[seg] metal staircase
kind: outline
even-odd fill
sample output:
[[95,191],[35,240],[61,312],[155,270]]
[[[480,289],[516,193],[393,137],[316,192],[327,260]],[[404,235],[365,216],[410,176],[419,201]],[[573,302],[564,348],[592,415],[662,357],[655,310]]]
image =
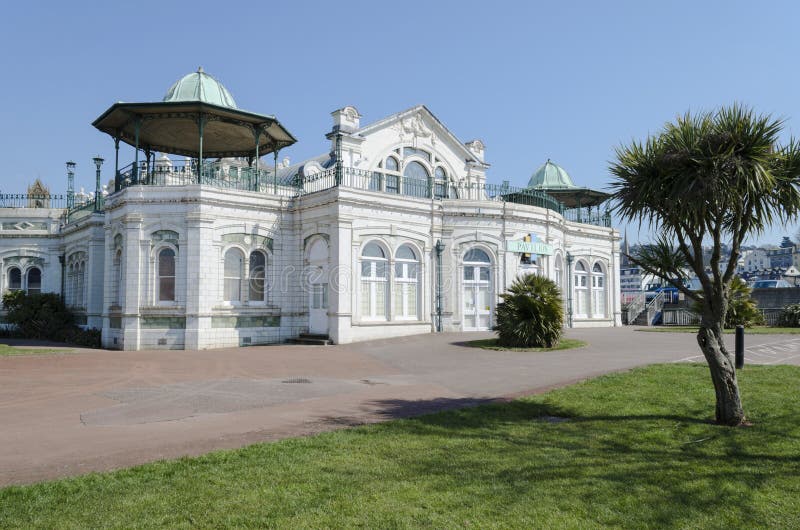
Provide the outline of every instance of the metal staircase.
[[653,299],[648,302],[646,300],[646,293],[643,292],[630,301],[627,306],[625,312],[626,316],[625,323],[629,325],[636,325],[651,326],[657,324],[660,320],[662,316],[662,312],[666,297],[664,292],[659,292]]

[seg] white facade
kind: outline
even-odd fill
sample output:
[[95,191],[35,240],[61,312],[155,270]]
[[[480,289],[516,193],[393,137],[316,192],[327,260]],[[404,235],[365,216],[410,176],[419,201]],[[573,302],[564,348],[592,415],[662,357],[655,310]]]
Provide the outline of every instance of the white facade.
[[[619,234],[611,228],[569,221],[555,210],[491,198],[485,190],[487,166],[481,141],[461,143],[422,105],[361,128],[359,113],[351,106],[334,112],[331,153],[278,171],[282,186],[258,192],[195,184],[129,186],[106,198],[104,210],[66,223],[60,209],[2,208],[1,289],[9,289],[9,270],[41,267],[42,290],[62,293],[90,327],[101,328],[105,347],[126,349],[177,348],[198,349],[285,341],[302,333],[327,335],[336,343],[437,331],[437,292],[441,295],[441,330],[448,331],[491,329],[498,297],[517,275],[533,272],[554,279],[564,291],[566,319],[574,326],[620,326]],[[506,250],[510,241],[520,241],[531,234],[553,252],[526,259],[519,253]],[[332,162],[337,149],[347,170],[339,185],[314,187],[337,171]],[[428,196],[413,192],[412,183],[423,186],[427,177]],[[286,183],[299,181],[302,193],[290,194]]]

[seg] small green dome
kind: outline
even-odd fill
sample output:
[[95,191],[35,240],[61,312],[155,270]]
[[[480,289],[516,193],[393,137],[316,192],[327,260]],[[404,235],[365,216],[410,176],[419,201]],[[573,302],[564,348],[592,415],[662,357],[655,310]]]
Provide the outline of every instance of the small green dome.
[[528,188],[540,188],[544,189],[563,188],[574,188],[576,187],[568,173],[562,168],[548,159],[547,162],[535,171],[529,181]]
[[230,92],[217,80],[203,71],[202,66],[196,71],[185,76],[172,85],[163,99],[164,102],[197,101],[235,109],[238,108]]

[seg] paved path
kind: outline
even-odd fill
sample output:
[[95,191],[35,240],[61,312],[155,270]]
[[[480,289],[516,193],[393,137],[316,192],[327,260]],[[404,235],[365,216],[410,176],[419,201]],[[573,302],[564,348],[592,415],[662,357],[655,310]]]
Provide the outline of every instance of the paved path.
[[[787,336],[776,335],[765,341],[752,341],[750,337],[758,337],[754,335],[752,336],[747,336],[745,342],[745,363],[757,365],[788,364],[800,364],[800,337],[791,335]],[[693,355],[682,359],[679,361],[696,362],[705,362],[703,355]],[[748,342],[753,342],[753,345],[748,346]],[[729,351],[733,352],[733,345]]]
[[[155,351],[131,352],[76,350],[72,353],[0,357],[0,486],[113,469],[165,458],[201,454],[215,449],[239,447],[250,443],[319,432],[340,427],[478,403],[487,400],[534,392],[600,374],[651,363],[687,360],[698,354],[694,335],[678,333],[642,333],[629,328],[572,330],[566,335],[590,342],[589,347],[548,353],[518,353],[489,351],[465,346],[464,341],[491,336],[485,333],[450,333],[381,340],[333,347],[271,346],[198,351]],[[747,338],[749,356],[800,364],[800,337],[755,335]]]

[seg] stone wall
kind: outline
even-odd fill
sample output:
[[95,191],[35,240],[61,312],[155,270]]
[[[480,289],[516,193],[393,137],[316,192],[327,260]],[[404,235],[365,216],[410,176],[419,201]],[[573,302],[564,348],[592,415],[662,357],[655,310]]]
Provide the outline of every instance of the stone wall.
[[775,288],[753,289],[751,297],[757,302],[758,307],[763,309],[776,308],[783,308],[788,305],[800,303],[800,288],[793,287],[789,288]]

